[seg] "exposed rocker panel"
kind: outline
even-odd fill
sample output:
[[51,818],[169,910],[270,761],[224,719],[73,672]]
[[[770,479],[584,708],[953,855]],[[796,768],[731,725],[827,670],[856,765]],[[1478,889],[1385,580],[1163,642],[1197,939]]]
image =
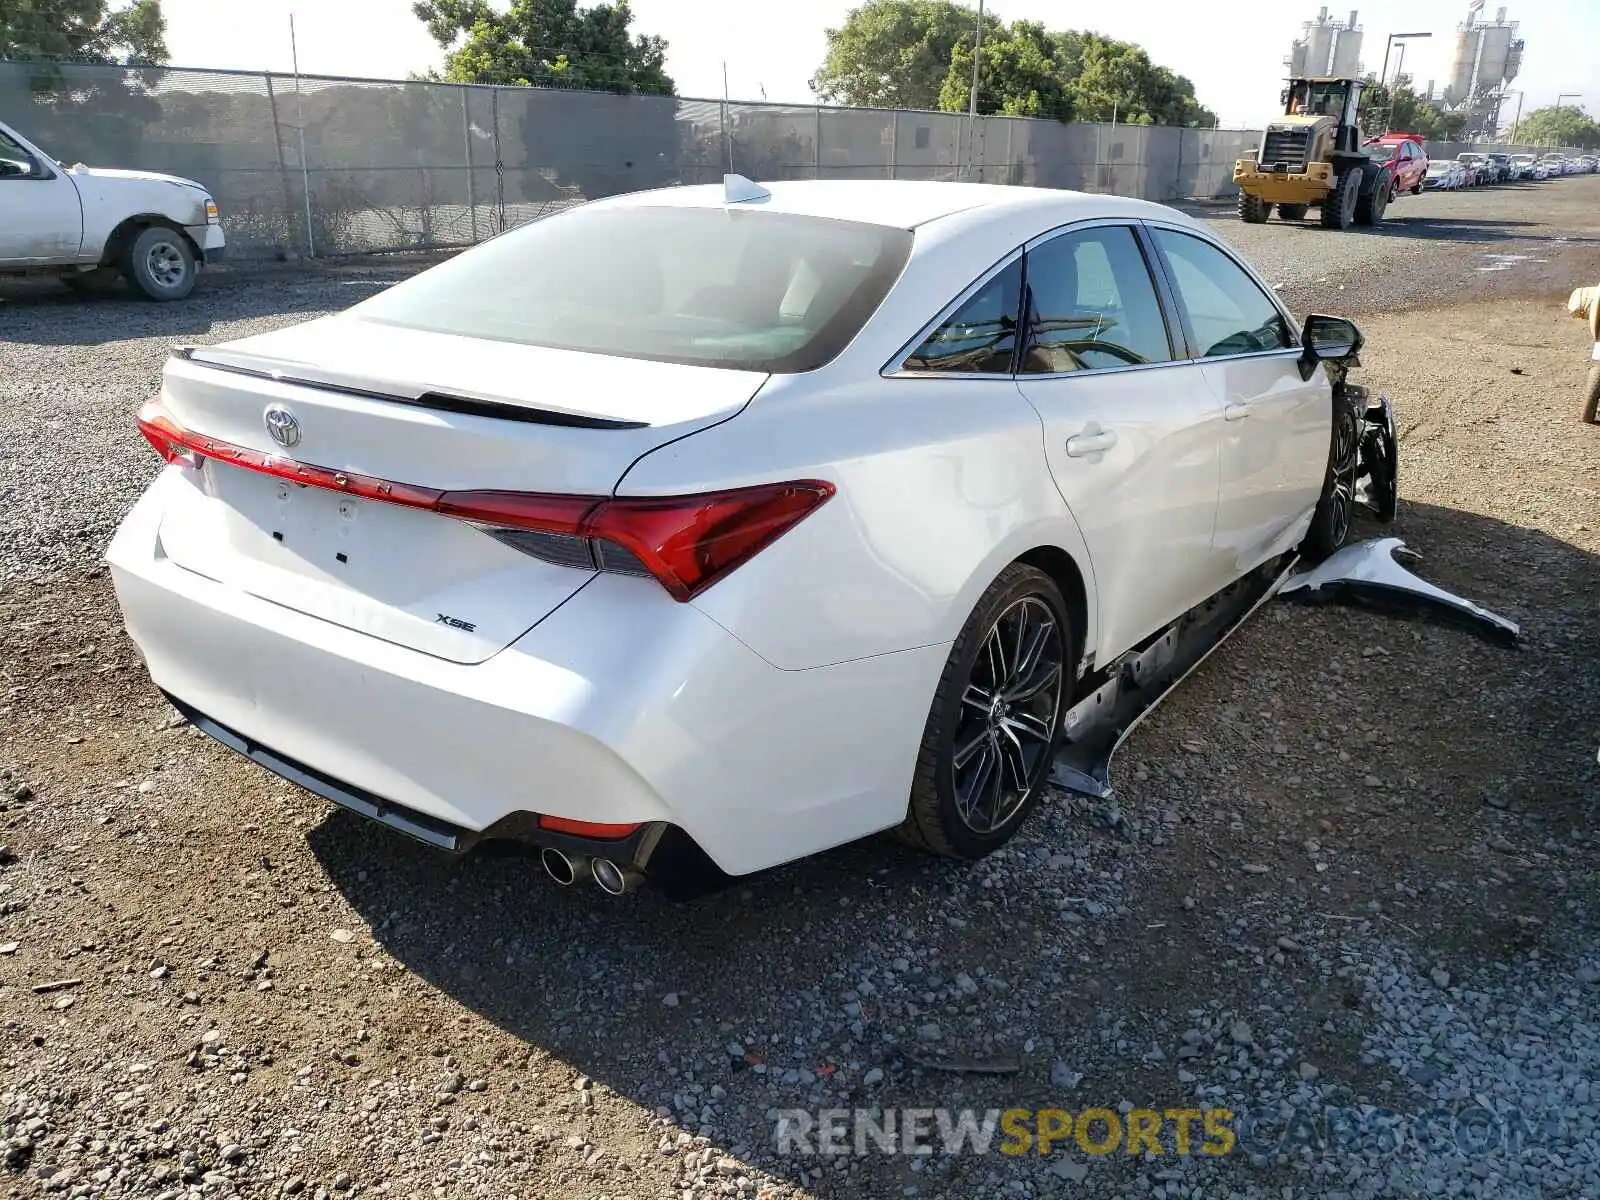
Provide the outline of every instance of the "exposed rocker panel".
[[1069,710],[1064,719],[1063,740],[1052,767],[1051,781],[1069,790],[1101,799],[1111,797],[1110,766],[1116,750],[1145,716],[1213,651],[1283,586],[1293,566],[1294,556],[1286,556],[1258,569],[1180,618],[1143,648],[1122,656],[1107,669],[1107,679],[1096,691]]

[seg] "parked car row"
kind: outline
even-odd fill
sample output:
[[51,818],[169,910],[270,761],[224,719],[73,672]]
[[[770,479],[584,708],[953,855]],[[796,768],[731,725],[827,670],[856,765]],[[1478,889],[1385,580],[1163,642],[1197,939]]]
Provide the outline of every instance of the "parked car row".
[[1569,175],[1596,173],[1600,168],[1600,157],[1593,155],[1574,156],[1490,153],[1482,154],[1469,152],[1460,154],[1454,160],[1434,160],[1428,164],[1423,186],[1428,190],[1451,190],[1516,182],[1538,181]]

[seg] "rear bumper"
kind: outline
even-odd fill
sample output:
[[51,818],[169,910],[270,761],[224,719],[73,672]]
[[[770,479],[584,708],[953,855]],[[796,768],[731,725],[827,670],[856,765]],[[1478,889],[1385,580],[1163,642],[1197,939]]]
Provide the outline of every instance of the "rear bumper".
[[[679,830],[728,876],[745,874],[889,827],[903,818],[922,727],[946,650],[931,647],[808,671],[779,671],[693,606],[674,603],[649,580],[601,575],[518,640],[480,665],[452,663],[291,611],[177,566],[161,550],[160,515],[182,481],[169,472],[159,478],[125,520],[107,554],[126,625],[156,684],[221,740],[270,769],[340,804],[447,849],[463,850],[484,839],[528,840],[536,814]],[[539,845],[559,841],[539,830]]]

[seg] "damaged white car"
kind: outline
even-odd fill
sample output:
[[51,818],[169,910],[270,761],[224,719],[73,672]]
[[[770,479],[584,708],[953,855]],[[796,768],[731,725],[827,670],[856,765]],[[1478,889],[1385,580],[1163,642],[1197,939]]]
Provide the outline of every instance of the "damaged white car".
[[138,425],[167,465],[117,533],[108,555],[127,626],[158,685],[203,731],[331,801],[452,852],[495,838],[534,847],[561,883],[588,877],[616,893],[647,879],[678,895],[887,829],[935,853],[977,859],[1004,844],[1030,815],[1062,746],[1091,747],[1098,701],[1181,658],[1185,631],[1204,630],[1224,599],[1278,578],[1297,552],[1320,559],[1344,543],[1361,497],[1385,520],[1395,513],[1394,429],[1388,409],[1343,382],[1362,342],[1350,321],[1317,315],[1300,324],[1245,262],[1194,219],[1145,201],[1031,188],[895,181],[786,182],[761,187],[733,175],[724,183],[603,199],[496,238],[336,316],[174,356]]

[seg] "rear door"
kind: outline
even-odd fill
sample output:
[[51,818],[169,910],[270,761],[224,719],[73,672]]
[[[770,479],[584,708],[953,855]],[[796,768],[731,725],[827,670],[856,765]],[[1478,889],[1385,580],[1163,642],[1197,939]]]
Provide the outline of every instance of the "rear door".
[[224,444],[199,469],[182,473],[194,491],[188,502],[170,505],[160,530],[164,552],[180,566],[290,609],[452,661],[480,662],[512,642],[593,578],[594,568],[580,539],[500,529],[396,503],[298,483],[231,463],[228,445],[291,467],[297,464],[429,491],[608,496],[630,465],[646,452],[736,413],[768,377],[761,373],[628,359],[404,329],[344,315],[216,348],[198,349],[168,364],[161,401],[177,425]]
[[1221,586],[1212,543],[1218,495],[1221,406],[1199,366],[1179,361],[1145,252],[1133,225],[1112,223],[1071,227],[1031,243],[1025,256],[1027,337],[1017,384],[1043,417],[1047,456],[1055,481],[1086,538],[1099,597],[1101,643],[1093,649],[1102,663],[1156,631]]
[[1298,521],[1315,506],[1326,471],[1331,427],[1331,387],[1322,369],[1302,380],[1296,330],[1268,290],[1232,255],[1208,239],[1173,228],[1151,226],[1151,233],[1170,279],[1192,351],[1222,412],[1220,491],[1214,545],[1235,577],[1284,551]]

